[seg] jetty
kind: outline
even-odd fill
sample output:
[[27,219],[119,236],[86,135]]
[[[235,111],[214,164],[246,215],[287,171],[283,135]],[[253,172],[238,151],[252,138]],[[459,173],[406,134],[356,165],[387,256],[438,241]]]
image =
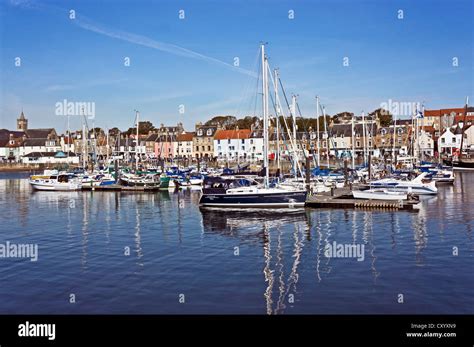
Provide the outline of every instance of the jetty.
[[83,185],[82,188],[83,191],[107,191],[112,192],[110,191],[133,192],[150,192],[163,191],[167,191],[170,189],[166,188],[153,187],[141,186],[124,186],[116,184],[100,186]]
[[412,211],[417,212],[420,207],[420,201],[407,201],[401,200],[397,201],[389,200],[380,200],[354,199],[349,188],[341,188],[339,189],[334,189],[329,193],[318,194],[312,195],[307,198],[305,206],[313,208],[330,208],[353,209],[376,210],[395,210]]

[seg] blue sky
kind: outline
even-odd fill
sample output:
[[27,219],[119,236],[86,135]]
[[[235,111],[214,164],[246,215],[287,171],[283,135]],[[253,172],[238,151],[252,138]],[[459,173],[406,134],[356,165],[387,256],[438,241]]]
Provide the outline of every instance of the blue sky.
[[[325,1],[178,1],[124,1],[57,1],[1,0],[0,11],[0,82],[0,128],[13,128],[22,107],[32,127],[53,127],[63,132],[67,124],[65,116],[55,116],[55,103],[63,100],[95,102],[96,112],[95,125],[105,128],[116,126],[125,129],[133,125],[135,108],[141,111],[141,118],[157,123],[174,124],[181,120],[189,131],[196,122],[208,120],[212,115],[231,114],[239,117],[254,114],[257,82],[251,72],[257,72],[256,60],[260,41],[268,42],[267,51],[272,67],[278,67],[288,94],[298,94],[300,107],[305,116],[315,116],[315,95],[319,95],[328,113],[372,111],[390,100],[408,102],[425,102],[427,109],[462,106],[467,95],[473,100],[474,67],[473,62],[474,37],[472,24],[473,2],[469,0],[369,1],[347,0]],[[71,117],[71,128],[80,128],[80,117]],[[240,59],[240,69],[233,68],[234,56]],[[76,20],[69,19],[69,9],[76,10]],[[15,57],[21,57],[21,67],[15,67]],[[124,66],[124,57],[130,57],[130,66]],[[343,57],[349,57],[349,66],[343,66]],[[460,66],[452,66],[453,57],[457,57]],[[179,10],[184,10],[185,19],[179,19]],[[287,18],[290,10],[294,10],[294,19]],[[184,114],[179,113],[179,105],[185,105]],[[403,19],[398,19],[399,10],[403,10]],[[257,102],[257,113],[262,108]]]

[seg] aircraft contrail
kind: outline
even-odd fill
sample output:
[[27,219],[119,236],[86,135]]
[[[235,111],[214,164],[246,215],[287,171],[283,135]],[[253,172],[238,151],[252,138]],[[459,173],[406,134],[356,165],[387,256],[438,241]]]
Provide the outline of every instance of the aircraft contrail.
[[[188,49],[174,44],[158,41],[148,37],[107,27],[105,25],[95,22],[76,12],[76,18],[71,20],[72,23],[85,30],[113,38],[154,49],[171,54],[184,57],[205,61],[209,63],[213,63],[256,78],[257,74],[252,71],[232,65],[223,61]],[[68,13],[68,10],[56,6],[43,4],[29,0],[10,0],[10,5],[28,9],[37,9],[54,10],[55,12]]]

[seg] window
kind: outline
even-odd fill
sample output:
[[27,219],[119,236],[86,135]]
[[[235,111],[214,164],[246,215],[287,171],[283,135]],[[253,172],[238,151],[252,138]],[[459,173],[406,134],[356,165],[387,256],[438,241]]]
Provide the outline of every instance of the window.
[[244,144],[245,142],[244,138],[243,140],[242,138],[241,143]]
[[230,138],[229,140],[228,138],[228,144],[232,143],[231,142]]
[[445,138],[441,138],[441,143],[445,144],[446,143]]
[[198,131],[198,136],[202,136],[203,135],[203,131],[204,130],[200,129]]
[[360,141],[356,141],[356,147],[360,147]]
[[212,129],[208,129],[207,132],[207,136],[211,136],[212,134]]
[[457,142],[455,137],[452,138],[452,143],[456,143]]
[[220,144],[220,140],[217,140],[217,143]]
[[199,151],[199,146],[196,146],[196,151]]
[[398,144],[401,144],[402,143],[402,139],[399,138],[398,140]]
[[202,147],[202,151],[205,151],[205,146],[200,146]]
[[245,146],[241,146],[241,150],[244,151],[245,151]]
[[254,140],[252,138],[250,141],[251,146],[252,145],[254,144]]
[[211,151],[211,146],[208,146],[208,151]]

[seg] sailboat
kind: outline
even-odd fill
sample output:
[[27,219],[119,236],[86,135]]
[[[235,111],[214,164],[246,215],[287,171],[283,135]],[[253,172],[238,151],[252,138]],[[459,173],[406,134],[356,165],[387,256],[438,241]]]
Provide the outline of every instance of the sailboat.
[[228,179],[221,177],[206,178],[204,181],[204,186],[199,204],[205,207],[236,207],[241,208],[264,207],[286,207],[291,208],[304,206],[307,193],[305,189],[297,186],[280,187],[277,183],[271,184],[269,174],[269,123],[268,62],[265,52],[265,47],[262,43],[261,48],[262,71],[263,107],[263,123],[264,127],[263,131],[264,143],[264,170],[265,176],[263,184],[251,179],[233,178]]

